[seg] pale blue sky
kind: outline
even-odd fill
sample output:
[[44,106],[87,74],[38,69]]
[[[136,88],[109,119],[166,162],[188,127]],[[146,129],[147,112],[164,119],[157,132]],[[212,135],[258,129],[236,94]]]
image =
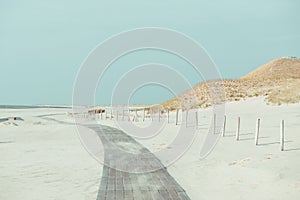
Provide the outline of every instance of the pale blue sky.
[[[99,1],[44,0],[14,0],[8,1],[0,0],[0,104],[71,104],[73,84],[79,67],[93,48],[110,36],[126,30],[143,27],[164,27],[176,30],[186,34],[200,43],[208,52],[218,66],[223,78],[236,78],[243,75],[264,63],[276,58],[284,56],[300,56],[300,16],[299,12],[300,4],[298,0],[204,0],[177,1],[173,0],[157,0],[145,1],[139,0]],[[153,60],[174,65],[188,77],[193,85],[201,81],[194,75],[192,71],[186,70],[185,63],[156,52],[152,53],[145,56],[137,54],[122,61],[119,65],[124,64],[129,65],[147,63]],[[134,96],[133,103],[157,103],[172,97],[170,93],[158,88],[146,88]],[[96,97],[99,103],[110,103],[101,95]]]

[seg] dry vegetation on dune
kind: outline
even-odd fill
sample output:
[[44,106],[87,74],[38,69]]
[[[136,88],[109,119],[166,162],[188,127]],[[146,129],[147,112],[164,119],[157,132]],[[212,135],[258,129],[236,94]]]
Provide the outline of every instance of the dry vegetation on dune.
[[282,80],[282,81],[278,87],[272,90],[272,92],[266,97],[266,101],[271,103],[280,105],[286,103],[296,103],[300,101],[300,79],[285,79],[287,80]]
[[300,59],[294,58],[280,58],[269,62],[256,69],[255,70],[240,78],[241,79],[281,79],[292,78],[299,79],[300,77]]
[[295,103],[300,101],[300,59],[292,58],[281,58],[272,61],[260,67],[246,75],[236,80],[217,80],[204,82],[197,85],[193,88],[185,92],[173,99],[161,104],[162,108],[173,110],[177,108],[205,108],[210,106],[223,100],[230,101],[238,101],[242,99],[253,97],[264,96],[267,103],[276,104]]

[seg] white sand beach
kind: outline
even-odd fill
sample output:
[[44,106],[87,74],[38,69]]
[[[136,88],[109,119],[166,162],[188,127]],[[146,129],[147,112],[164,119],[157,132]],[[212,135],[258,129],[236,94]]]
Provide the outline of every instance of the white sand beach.
[[[232,102],[226,103],[226,110],[227,122],[225,136],[220,138],[215,148],[207,158],[200,160],[200,150],[209,125],[212,119],[212,112],[210,108],[199,110],[199,125],[198,136],[190,149],[176,162],[172,165],[168,167],[170,173],[186,191],[191,199],[231,199],[235,200],[240,199],[246,200],[259,199],[299,199],[300,195],[300,136],[298,133],[300,129],[299,117],[300,104],[293,104],[277,106],[266,105],[263,98],[259,97],[237,102]],[[175,111],[170,116],[171,121],[159,135],[149,140],[137,140],[141,143],[154,152],[167,147],[171,142],[178,130],[174,124],[175,116]],[[281,120],[285,120],[285,151],[281,152],[279,143],[280,137],[280,124]],[[259,145],[255,146],[254,138],[257,118],[261,118]],[[237,117],[241,117],[240,141],[235,141],[235,134],[237,127]],[[110,120],[103,120],[100,122],[108,125],[115,126],[114,122]],[[171,146],[167,148],[176,148],[176,146]],[[141,124],[144,122],[135,122]]]
[[[191,199],[225,199],[266,200],[270,199],[277,200],[285,199],[294,200],[299,199],[300,193],[300,137],[298,133],[300,129],[299,116],[300,103],[295,104],[276,106],[266,105],[263,98],[253,98],[243,101],[226,103],[226,110],[227,122],[225,136],[220,138],[214,150],[204,159],[200,160],[200,149],[209,124],[212,118],[212,113],[210,108],[198,110],[199,114],[199,128],[196,140],[188,151],[178,160],[167,168],[169,172],[186,191]],[[14,116],[21,117],[24,121],[10,121],[2,122],[0,128],[0,199],[30,200],[37,199],[53,200],[58,199],[96,199],[101,177],[102,167],[85,149],[81,143],[74,125],[61,123],[35,116],[47,114],[61,114],[48,116],[49,118],[67,122],[73,122],[73,117],[65,115],[71,109],[0,109],[0,118]],[[166,147],[172,140],[179,126],[174,125],[175,112],[170,112],[170,121],[159,135],[147,140],[137,140],[153,152]],[[281,119],[285,119],[285,151],[280,151],[279,140]],[[254,138],[256,118],[261,118],[261,127],[258,147],[254,145]],[[236,141],[235,137],[238,115],[241,119],[240,141]],[[98,122],[105,125],[116,126],[114,120],[106,119]],[[149,123],[140,121],[135,124]],[[167,148],[176,148],[176,146],[170,146]]]
[[90,156],[81,144],[74,125],[60,124],[56,122],[43,119],[35,116],[47,114],[63,114],[51,116],[51,118],[62,119],[63,121],[72,122],[72,119],[66,116],[68,109],[0,109],[0,117],[17,116],[23,118],[25,121],[11,121],[0,124],[0,200],[7,200],[12,199],[19,200],[44,200],[83,199],[87,200],[92,199],[96,199],[97,192],[100,182],[102,166]]

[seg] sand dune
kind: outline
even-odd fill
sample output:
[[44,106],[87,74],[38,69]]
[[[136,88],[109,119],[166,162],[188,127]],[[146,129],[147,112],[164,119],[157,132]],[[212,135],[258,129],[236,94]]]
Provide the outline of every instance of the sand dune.
[[284,79],[293,78],[300,78],[300,59],[294,58],[280,58],[269,62],[263,65],[255,70],[240,78],[240,79],[244,80],[245,79],[279,79],[286,78]]
[[[207,81],[199,84],[175,98],[161,104],[165,109],[188,108],[205,108],[211,106],[212,102],[218,102],[222,100],[215,97],[213,98],[209,91],[210,88],[215,92],[224,93],[225,95],[224,99],[228,102],[235,101],[252,97],[264,96],[267,103],[274,104],[295,103],[300,101],[300,89],[298,86],[300,83],[300,59],[292,58],[279,58],[268,63],[260,67],[246,75],[236,80],[221,80]],[[224,90],[220,86],[223,86]],[[222,98],[222,96],[218,97]]]

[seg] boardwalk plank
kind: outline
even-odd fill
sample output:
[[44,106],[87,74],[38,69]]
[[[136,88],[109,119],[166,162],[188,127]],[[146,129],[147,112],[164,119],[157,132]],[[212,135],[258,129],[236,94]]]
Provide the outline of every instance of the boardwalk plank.
[[[90,126],[90,128],[97,132],[103,144],[105,150],[104,157],[105,162],[108,166],[104,165],[101,182],[98,194],[97,200],[153,200],[169,200],[167,199],[176,200],[190,200],[190,199],[183,189],[168,172],[158,159],[151,152],[125,133],[120,130],[106,126],[101,126],[101,128],[94,126]],[[160,169],[158,171],[139,173],[145,170],[150,170],[156,168],[154,169]],[[119,169],[128,169],[130,172],[123,171]],[[135,154],[131,154],[126,152],[135,152]]]

